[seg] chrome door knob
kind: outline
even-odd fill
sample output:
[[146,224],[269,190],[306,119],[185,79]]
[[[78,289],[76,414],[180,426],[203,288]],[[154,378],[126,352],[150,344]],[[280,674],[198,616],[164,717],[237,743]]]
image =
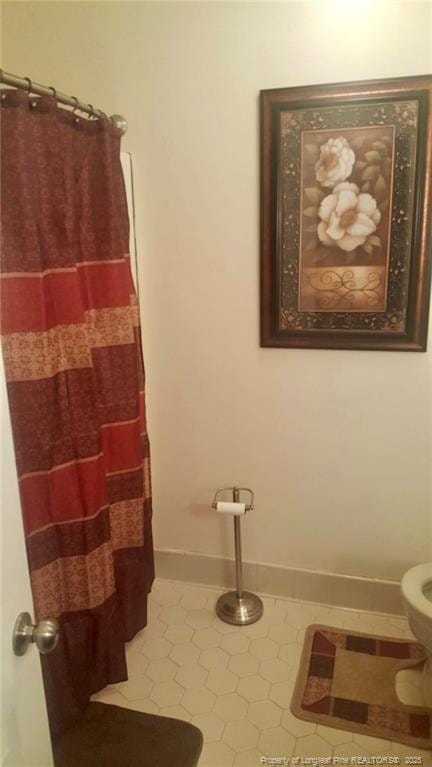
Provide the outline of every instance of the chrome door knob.
[[31,616],[27,611],[19,614],[15,623],[13,633],[13,650],[15,655],[20,656],[24,655],[31,643],[35,643],[38,649],[41,654],[46,654],[54,650],[57,645],[59,638],[59,625],[57,619],[46,619],[42,620],[36,625],[32,624]]

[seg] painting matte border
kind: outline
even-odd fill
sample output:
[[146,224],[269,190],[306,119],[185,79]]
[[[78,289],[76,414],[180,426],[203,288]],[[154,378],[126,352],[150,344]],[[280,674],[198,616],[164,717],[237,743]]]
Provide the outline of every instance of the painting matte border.
[[[414,77],[279,89],[261,91],[261,346],[288,347],[420,351],[426,351],[431,262],[432,154],[432,75]],[[304,134],[311,131],[329,130],[340,131],[396,123],[395,151],[400,153],[415,125],[415,157],[409,181],[401,161],[398,165],[399,175],[393,188],[393,175],[389,214],[389,255],[386,291],[386,307],[380,305],[380,310],[326,310],[302,311],[299,302],[300,237],[302,233],[301,206],[302,143]],[[398,194],[408,180],[412,187],[409,215],[398,221]],[[414,106],[417,116],[413,122],[409,112]],[[281,130],[282,120],[288,121],[288,129]],[[292,179],[292,189],[286,185],[286,177]],[[283,134],[289,138],[285,146]],[[335,122],[328,126],[326,120]]]

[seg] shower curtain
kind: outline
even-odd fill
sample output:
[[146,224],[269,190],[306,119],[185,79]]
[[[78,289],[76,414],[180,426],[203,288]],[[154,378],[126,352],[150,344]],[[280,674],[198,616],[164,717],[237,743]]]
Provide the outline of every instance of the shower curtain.
[[51,730],[54,735],[73,723],[84,710],[91,694],[108,684],[127,679],[124,643],[146,624],[147,597],[154,576],[151,525],[151,499],[149,451],[145,417],[144,380],[137,301],[130,270],[128,219],[120,156],[120,136],[107,119],[86,120],[58,107],[54,97],[35,98],[20,90],[6,90],[1,96],[1,182],[2,186],[1,317],[2,346],[12,424],[24,528],[36,620],[55,616],[60,622],[59,646],[49,655],[41,656]]

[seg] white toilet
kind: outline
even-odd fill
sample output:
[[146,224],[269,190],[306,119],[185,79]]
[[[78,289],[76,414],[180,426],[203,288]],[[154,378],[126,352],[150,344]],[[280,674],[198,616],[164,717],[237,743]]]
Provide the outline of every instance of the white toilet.
[[411,630],[419,643],[425,647],[428,653],[428,657],[423,668],[423,694],[426,704],[432,708],[432,562],[416,566],[407,571],[401,580],[401,590],[406,612]]

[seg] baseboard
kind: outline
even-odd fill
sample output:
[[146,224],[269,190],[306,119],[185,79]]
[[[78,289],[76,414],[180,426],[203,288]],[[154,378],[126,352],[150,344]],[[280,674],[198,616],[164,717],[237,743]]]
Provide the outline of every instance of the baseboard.
[[[404,614],[399,582],[365,578],[331,573],[282,567],[259,563],[243,562],[244,587],[260,593],[316,602],[358,610],[363,610],[400,615]],[[156,575],[163,578],[181,580],[228,588],[234,586],[235,580],[234,560],[189,552],[174,550],[155,550]]]

